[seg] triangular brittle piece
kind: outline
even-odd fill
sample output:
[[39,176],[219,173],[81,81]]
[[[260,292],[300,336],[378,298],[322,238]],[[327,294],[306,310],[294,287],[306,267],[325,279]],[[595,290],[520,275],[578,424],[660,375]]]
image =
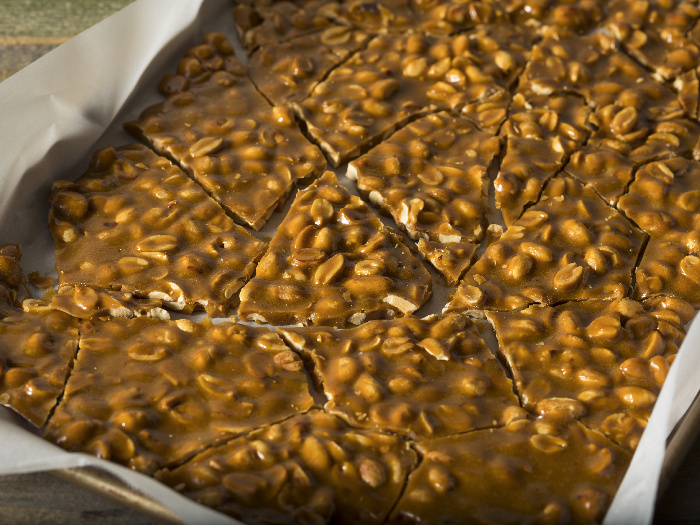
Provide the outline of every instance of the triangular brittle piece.
[[131,293],[135,296],[162,300],[170,308],[190,313],[199,305],[211,316],[226,316],[230,308],[236,304],[238,291],[253,273],[255,264],[265,250],[265,244],[232,221],[215,201],[166,158],[160,157],[144,146],[136,144],[117,149],[109,147],[95,153],[88,171],[75,182],[59,181],[55,183],[51,199],[50,228],[56,244],[56,265],[60,286],[86,285],[98,289],[108,289]]
[[300,191],[270,244],[268,251],[258,265],[255,277],[241,290],[241,304],[237,314],[245,321],[253,320],[279,325],[298,323],[343,327],[377,318],[388,318],[414,312],[430,297],[432,288],[430,275],[420,262],[412,256],[408,248],[390,234],[380,221],[359,198],[352,196],[338,184],[334,173],[327,173],[306,190]]
[[359,49],[370,37],[365,33],[353,30],[345,26],[332,25],[321,32],[299,37],[284,43],[264,46],[253,53],[248,64],[248,73],[260,92],[274,105],[282,105],[292,102],[297,102],[305,98],[333,67],[347,59],[351,54]]
[[313,404],[301,359],[284,344],[278,335],[262,327],[252,327],[229,322],[214,325],[209,321],[194,323],[188,320],[168,321],[139,317],[134,319],[115,319],[105,322],[84,321],[81,326],[81,342],[75,366],[67,383],[65,394],[46,428],[45,437],[68,450],[86,452],[123,464],[136,471],[152,474],[159,468],[185,461],[202,450],[246,432],[308,410]]
[[337,166],[369,149],[413,117],[435,109],[460,109],[467,104],[487,98],[512,84],[527,61],[530,38],[528,31],[504,24],[483,27],[452,37],[432,37],[416,33],[407,35],[383,35],[371,40],[366,49],[355,54],[341,66],[332,71],[326,80],[317,85],[310,97],[294,105],[295,111],[306,122],[310,136],[328,155],[332,164]]
[[696,307],[700,306],[700,189],[700,162],[679,158],[647,164],[639,169],[627,193],[620,198],[618,207],[633,221],[650,236],[637,272],[637,283],[633,297],[639,299],[660,295],[673,295],[684,299]]
[[459,433],[475,429],[501,425],[523,414],[504,370],[487,347],[474,323],[459,313],[420,319],[409,317],[388,321],[373,321],[351,330],[337,330],[320,328],[278,329],[287,343],[313,363],[314,373],[328,400],[325,406],[326,411],[341,416],[353,426],[397,433],[417,440]]
[[591,189],[570,178],[558,176],[548,184],[540,201],[525,212],[499,239],[490,245],[482,256],[467,272],[454,297],[444,311],[487,310],[514,310],[536,302],[547,305],[567,300],[620,298],[626,294],[632,282],[632,272],[645,236],[616,210],[610,207]]
[[599,23],[605,12],[605,2],[601,0],[502,0],[501,4],[514,23],[534,26],[539,28],[543,26],[545,31],[551,26],[560,30],[568,30],[578,33],[586,33],[593,29],[594,24]]
[[423,243],[424,255],[432,263],[435,242],[449,250],[449,246],[461,243],[473,244],[481,239],[485,233],[488,183],[487,171],[500,146],[499,139],[491,133],[481,131],[469,120],[444,113],[439,113],[424,117],[408,125],[358,159],[348,165],[347,177],[357,181],[358,189],[365,199],[370,201],[392,216],[398,225],[404,229],[411,238],[431,242],[430,246]]
[[602,521],[629,464],[631,455],[599,434],[574,421],[565,423],[553,418],[540,417],[533,421],[524,419],[496,429],[483,430],[422,442],[416,446],[424,461],[411,474],[405,490],[387,523],[394,525],[409,523],[597,523]]
[[322,153],[304,137],[298,128],[291,110],[279,106],[271,107],[247,77],[245,65],[234,57],[232,46],[223,34],[208,34],[202,44],[190,50],[178,66],[178,75],[166,75],[159,87],[166,100],[145,110],[137,121],[125,123],[125,128],[136,137],[152,146],[158,153],[175,161],[238,221],[257,229],[263,225],[278,206],[282,205],[299,179],[312,179],[321,174],[326,165]]
[[43,426],[64,390],[65,382],[78,346],[78,332],[79,320],[65,313],[52,309],[44,302],[32,301],[26,311],[20,310],[7,311],[6,316],[0,320],[0,358],[2,365],[2,374],[0,374],[0,403],[9,407],[38,427]]
[[582,421],[587,427],[604,433],[619,445],[632,450],[636,448],[669,369],[685,335],[684,325],[696,314],[691,306],[680,299],[665,299],[643,305],[630,299],[570,302],[556,307],[532,306],[520,312],[488,312],[488,316],[494,325],[499,342],[501,355],[511,368],[517,391],[524,408],[535,414],[566,412]]
[[494,181],[495,203],[502,213],[505,225],[510,226],[522,213],[526,206],[537,201],[546,182],[558,173],[576,146],[583,144],[588,136],[586,125],[589,114],[589,110],[583,98],[572,94],[553,94],[548,96],[519,92],[513,98],[508,117],[500,133],[506,138],[505,155],[502,160],[499,172]]
[[499,139],[492,134],[480,131],[471,121],[442,112],[424,117],[407,125],[364,155],[348,164],[347,178],[355,180],[362,196],[390,214],[412,239],[423,239],[441,242],[473,242],[482,239],[486,225],[486,196],[488,184],[487,171],[500,146]]
[[319,411],[313,411],[233,440],[220,447],[209,449],[178,468],[159,472],[157,478],[189,498],[216,509],[246,523],[305,524],[374,525],[382,524],[399,497],[409,473],[417,463],[417,455],[406,441],[396,436],[351,428],[339,418]]

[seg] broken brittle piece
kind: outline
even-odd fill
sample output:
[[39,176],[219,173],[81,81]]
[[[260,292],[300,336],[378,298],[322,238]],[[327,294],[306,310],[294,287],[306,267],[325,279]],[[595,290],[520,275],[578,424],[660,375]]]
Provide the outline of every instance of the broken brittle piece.
[[153,147],[158,153],[175,161],[239,222],[258,229],[266,222],[277,207],[282,205],[298,180],[316,178],[327,165],[320,150],[306,139],[298,128],[290,109],[279,106],[271,107],[246,75],[245,65],[235,58],[230,42],[221,34],[213,33],[206,36],[204,43],[192,49],[179,63],[176,75],[166,75],[160,85],[160,91],[168,97],[164,101],[144,110],[138,120],[126,123],[125,128],[136,137]]
[[602,432],[619,445],[632,450],[636,448],[669,369],[685,335],[684,325],[691,320],[695,313],[691,305],[677,298],[643,305],[627,298],[613,301],[588,301],[570,302],[554,307],[533,306],[518,312],[490,312],[486,314],[494,325],[499,342],[499,351],[510,367],[519,397],[524,408],[536,414],[565,412],[580,420],[589,428]]
[[355,31],[345,26],[332,25],[321,32],[299,37],[280,44],[264,46],[253,53],[248,64],[248,73],[260,92],[274,105],[282,105],[300,101],[308,95],[317,83],[321,81],[332,68],[344,61],[364,44],[369,37],[366,33]]
[[589,111],[582,97],[569,93],[554,94],[545,96],[527,92],[519,92],[513,97],[508,117],[501,130],[501,135],[506,138],[505,154],[501,162],[499,171],[493,183],[496,207],[501,210],[505,225],[510,226],[521,214],[528,205],[537,201],[545,184],[558,173],[575,147],[584,143],[588,136],[587,122]]
[[56,265],[60,286],[86,285],[99,289],[128,292],[140,297],[162,300],[170,308],[190,314],[198,305],[212,316],[225,316],[237,300],[237,292],[253,273],[255,264],[265,250],[265,244],[233,222],[205,192],[167,159],[160,157],[144,146],[136,144],[117,148],[107,147],[95,153],[88,171],[75,182],[56,181],[51,198],[50,228],[56,244]]
[[399,497],[407,476],[417,462],[416,454],[405,441],[395,436],[371,431],[352,429],[337,417],[318,411],[308,413],[256,431],[215,448],[211,448],[178,468],[158,472],[155,477],[189,498],[248,523],[295,524],[299,523],[382,524]]
[[486,226],[486,194],[488,190],[487,170],[499,150],[499,139],[492,134],[480,131],[471,121],[442,112],[424,117],[409,124],[361,157],[348,164],[347,177],[355,181],[362,196],[390,214],[412,239],[423,239],[443,243],[471,242],[478,241],[483,237]]
[[78,344],[78,320],[68,314],[52,309],[45,302],[33,301],[27,305],[27,310],[8,311],[0,321],[0,402],[14,410],[37,427],[41,427],[50,415],[63,391]]
[[308,410],[313,404],[301,359],[284,345],[278,335],[263,327],[252,327],[229,322],[214,325],[209,321],[195,323],[189,320],[165,321],[141,316],[134,319],[113,319],[109,321],[84,321],[81,326],[80,348],[74,368],[66,385],[65,394],[48,424],[44,436],[67,450],[87,452],[125,465],[140,472],[153,474],[157,469],[184,461],[206,448],[246,432]]
[[700,197],[700,162],[681,158],[672,159],[650,163],[639,169],[627,193],[620,198],[618,207],[645,232],[649,234],[650,238],[637,271],[637,283],[634,293],[634,298],[641,299],[658,295],[671,295],[685,299],[697,308],[700,304]]
[[602,520],[629,464],[632,455],[577,422],[561,422],[553,418],[541,417],[533,421],[525,419],[513,422],[501,428],[475,431],[419,443],[415,445],[424,460],[411,474],[406,489],[389,519],[390,524],[449,523],[473,522],[478,523],[596,523]]
[[474,429],[500,425],[524,415],[512,391],[512,386],[501,366],[487,347],[474,322],[459,314],[443,316],[430,316],[424,319],[409,317],[388,321],[373,321],[351,330],[344,331],[322,328],[277,329],[287,343],[313,363],[314,374],[327,399],[325,411],[339,415],[354,427],[368,428],[395,433],[419,440],[469,431]]
[[530,37],[529,32],[504,24],[481,27],[453,37],[437,38],[416,33],[407,35],[383,35],[371,40],[367,47],[330,73],[327,79],[316,86],[310,97],[294,106],[297,115],[306,122],[310,136],[328,155],[332,164],[337,166],[369,149],[412,118],[435,109],[460,109],[467,104],[486,99],[512,84],[525,64]]
[[496,241],[489,245],[482,257],[468,270],[451,302],[445,308],[445,312],[483,309],[490,310],[515,310],[534,303],[547,305],[565,301],[587,299],[609,299],[624,297],[632,283],[632,273],[645,236],[616,210],[605,203],[592,189],[569,177],[557,177],[548,184],[540,201],[529,209]]
[[300,191],[257,267],[255,276],[242,290],[238,316],[245,321],[256,321],[279,325],[296,323],[344,327],[377,318],[389,318],[415,312],[432,294],[432,282],[428,272],[403,244],[398,241],[360,199],[351,195],[339,185],[332,171],[327,173],[306,190]]

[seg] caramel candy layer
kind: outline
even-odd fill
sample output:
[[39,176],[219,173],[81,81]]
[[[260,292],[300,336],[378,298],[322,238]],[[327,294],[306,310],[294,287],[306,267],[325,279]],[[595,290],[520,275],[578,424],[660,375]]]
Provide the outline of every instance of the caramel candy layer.
[[308,95],[318,82],[320,82],[333,67],[344,61],[353,53],[362,47],[369,37],[366,33],[355,31],[345,26],[332,25],[321,32],[296,38],[285,43],[264,46],[253,54],[248,64],[249,75],[260,91],[273,105],[280,105],[300,101]]
[[579,419],[590,428],[604,433],[618,444],[630,449],[636,448],[671,364],[685,335],[684,325],[694,317],[692,306],[682,300],[666,298],[643,306],[630,299],[571,302],[555,307],[532,306],[520,312],[491,312],[487,314],[496,329],[501,353],[509,365],[523,407],[536,414],[566,412]]
[[315,375],[327,398],[326,411],[341,416],[353,426],[393,432],[416,439],[444,436],[481,428],[496,426],[523,415],[504,370],[488,349],[473,322],[458,313],[445,316],[433,316],[423,319],[408,317],[391,321],[373,321],[355,329],[343,331],[311,328],[278,330],[290,345],[313,363]]
[[265,223],[276,208],[283,204],[298,179],[317,177],[327,165],[320,150],[306,139],[297,127],[291,110],[279,106],[271,107],[247,77],[245,65],[234,57],[230,42],[222,34],[208,34],[204,43],[192,49],[179,63],[176,75],[166,75],[159,87],[167,99],[145,110],[137,121],[125,123],[125,128],[136,137],[152,146],[157,152],[175,161],[238,221],[257,229]]
[[184,461],[207,447],[261,426],[279,421],[310,408],[313,404],[300,358],[285,346],[278,335],[263,327],[250,327],[229,322],[214,325],[210,322],[194,323],[188,320],[168,321],[139,317],[134,319],[116,319],[106,322],[83,322],[78,357],[61,402],[47,426],[45,437],[68,450],[87,452],[125,465],[137,471],[151,474],[159,468]]
[[388,318],[414,312],[432,295],[432,283],[429,273],[404,245],[389,232],[362,200],[349,194],[337,181],[333,173],[328,172],[305,191],[300,191],[270,244],[268,251],[258,265],[255,277],[241,290],[241,302],[238,314],[242,320],[264,322],[279,325],[298,323],[342,327],[359,324],[369,319]]
[[561,425],[544,417],[534,421],[520,420],[498,429],[483,430],[419,443],[417,447],[424,460],[410,476],[408,485],[388,523],[597,523],[601,521],[629,464],[630,455],[598,434],[575,422]]
[[334,416],[317,411],[289,419],[284,422],[236,439],[220,447],[210,449],[178,468],[159,472],[157,478],[192,499],[248,523],[265,523],[288,524],[299,523],[382,524],[401,493],[408,473],[417,463],[416,455],[406,442],[394,436],[351,428]]
[[67,376],[78,345],[78,320],[62,312],[51,309],[45,303],[37,302],[26,312],[20,310],[9,312],[0,322],[0,355],[1,359],[0,382],[0,403],[11,408],[39,428],[43,425],[62,394]]
[[22,254],[20,245],[16,244],[5,244],[0,247],[0,317],[2,317],[2,311],[8,308],[13,310],[20,308],[23,300],[29,297],[29,292],[27,288],[26,280],[20,264]]
[[661,294],[681,297],[696,306],[700,306],[700,229],[700,162],[676,158],[649,164],[639,169],[628,193],[620,198],[618,208],[651,236],[637,271],[637,283],[634,296],[639,299]]
[[334,69],[325,81],[317,85],[309,98],[294,106],[297,114],[306,122],[310,136],[328,155],[332,164],[337,166],[367,150],[413,117],[434,109],[459,109],[469,103],[484,99],[511,85],[524,66],[528,54],[529,32],[504,24],[483,27],[452,37],[437,38],[419,34],[380,36],[370,41],[366,49],[354,55],[340,67]]
[[118,148],[107,147],[94,155],[88,171],[75,182],[57,181],[53,187],[49,223],[56,245],[56,265],[60,285],[82,285],[131,293],[136,296],[162,300],[170,308],[190,314],[196,306],[203,307],[210,316],[225,316],[237,300],[237,292],[253,273],[255,264],[265,250],[265,244],[232,221],[216,203],[178,168],[143,146],[135,144]]
[[377,205],[392,216],[398,225],[405,229],[410,237],[444,243],[473,242],[482,239],[486,225],[486,194],[488,190],[487,170],[499,150],[499,139],[492,134],[480,131],[471,121],[442,112],[424,117],[406,126],[366,154],[350,163],[347,172],[348,177],[357,181],[358,188],[363,197]]
[[625,296],[631,284],[632,272],[644,239],[644,234],[634,228],[624,216],[609,206],[590,188],[569,177],[557,177],[548,184],[540,201],[529,209],[496,241],[491,244],[479,260],[468,270],[453,299],[446,307],[444,311],[487,310],[516,310],[533,303],[548,305],[562,301],[586,299],[611,299]]

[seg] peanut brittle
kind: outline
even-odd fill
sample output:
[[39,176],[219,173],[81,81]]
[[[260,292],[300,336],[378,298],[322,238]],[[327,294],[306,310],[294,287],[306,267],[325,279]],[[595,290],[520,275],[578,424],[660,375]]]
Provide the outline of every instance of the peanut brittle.
[[455,295],[444,311],[487,310],[515,310],[534,303],[547,305],[564,301],[587,299],[611,299],[625,296],[631,284],[633,270],[645,236],[632,226],[626,218],[605,203],[592,189],[569,177],[557,177],[548,184],[540,201],[529,209],[496,241],[489,245],[482,257],[468,270]]
[[424,117],[409,124],[361,157],[348,164],[347,177],[356,181],[361,195],[391,215],[412,239],[423,239],[442,243],[478,241],[482,238],[486,227],[486,194],[488,190],[487,171],[500,146],[498,138],[492,134],[480,131],[471,121],[442,112]]
[[583,95],[594,111],[590,119],[592,124],[602,129],[600,138],[629,142],[643,138],[651,132],[647,129],[655,123],[683,116],[683,110],[675,93],[657,81],[642,67],[616,48],[614,40],[600,31],[583,36],[554,33],[533,47],[530,55],[530,59],[520,78],[520,89],[543,95],[549,95],[556,92],[574,92]]
[[378,318],[389,318],[415,312],[432,294],[432,282],[428,272],[403,244],[391,235],[365,203],[340,186],[332,171],[327,173],[306,190],[300,191],[257,267],[255,276],[242,290],[238,316],[245,321],[255,321],[281,325],[297,323],[343,327]]
[[464,432],[475,429],[496,426],[523,415],[504,370],[487,347],[475,324],[465,316],[458,314],[420,318],[410,317],[389,321],[373,321],[354,329],[341,331],[321,328],[277,329],[287,343],[313,363],[314,374],[327,399],[325,410],[341,417],[354,427],[369,428],[396,433],[418,440]]
[[260,92],[274,105],[281,105],[302,100],[308,95],[318,82],[324,78],[330,69],[344,61],[353,53],[362,47],[369,37],[366,33],[355,31],[345,26],[332,25],[321,32],[296,38],[280,44],[264,46],[253,53],[248,64],[248,73]]
[[686,36],[700,17],[700,9],[696,3],[683,0],[660,1],[656,0],[614,0],[608,7],[608,15],[605,26],[616,39],[620,41],[625,50],[643,65],[653,70],[656,77],[661,81],[671,80],[683,72],[700,65],[700,42],[694,41]]
[[679,158],[675,158],[648,164],[639,169],[627,194],[620,198],[618,207],[643,230],[651,235],[636,273],[637,281],[633,297],[640,299],[657,295],[671,295],[685,299],[696,307],[700,307],[700,213],[700,162]]
[[257,2],[249,4],[237,2],[233,9],[233,17],[239,40],[243,46],[251,53],[260,46],[275,45],[303,35],[309,34],[323,29],[331,25],[330,20],[316,11],[321,4],[317,2],[308,2],[308,5],[300,5],[296,2],[286,1],[278,1],[276,2]]
[[549,418],[539,418],[535,421],[520,420],[498,429],[483,430],[418,443],[417,448],[423,457],[421,464],[409,477],[408,485],[387,523],[597,523],[601,521],[615,494],[630,461],[630,454],[576,422],[561,424]]
[[611,205],[614,205],[625,191],[633,176],[635,163],[626,156],[614,149],[600,148],[593,145],[587,145],[572,154],[564,169],[564,173],[595,189],[598,194]]
[[558,173],[576,146],[582,144],[588,138],[588,131],[586,127],[589,111],[582,97],[571,94],[536,95],[532,93],[519,92],[513,98],[508,117],[501,130],[501,135],[506,138],[506,152],[501,162],[499,172],[494,181],[495,203],[497,208],[501,210],[505,225],[510,226],[522,213],[526,206],[537,201],[546,182]]
[[51,309],[44,303],[36,301],[26,310],[8,311],[0,323],[0,402],[14,410],[37,427],[41,427],[46,421],[62,393],[78,344],[78,320],[62,312]]
[[222,446],[208,450],[176,469],[158,472],[157,478],[192,499],[248,523],[291,524],[295,523],[382,524],[399,497],[408,473],[417,463],[416,455],[406,442],[394,436],[350,428],[338,418],[318,411],[314,411],[233,440]]
[[522,406],[535,414],[564,411],[579,419],[590,428],[604,433],[619,445],[634,450],[637,446],[672,362],[685,335],[684,325],[691,320],[695,313],[691,305],[677,298],[643,306],[630,298],[612,301],[591,301],[571,302],[555,307],[532,306],[519,312],[491,312],[487,314],[494,326],[498,337],[501,355],[508,361]]
[[134,319],[115,319],[105,322],[84,321],[81,326],[81,341],[75,367],[67,383],[65,394],[46,428],[45,437],[68,450],[87,452],[125,465],[140,472],[151,474],[160,468],[178,463],[188,459],[205,448],[267,424],[273,423],[309,409],[313,404],[300,358],[285,346],[278,335],[262,327],[253,327],[227,322],[215,325],[208,321],[199,324],[188,320],[168,321],[139,317]]
[[166,306],[189,314],[199,305],[211,316],[225,316],[236,303],[238,291],[253,273],[255,264],[265,250],[265,244],[234,223],[213,200],[178,168],[142,145],[134,144],[116,149],[111,147],[96,152],[86,173],[74,182],[56,181],[51,198],[50,228],[56,244],[56,265],[60,286],[83,285],[132,293],[136,296],[163,300]]
[[224,35],[213,33],[206,36],[204,43],[190,50],[178,66],[178,74],[165,76],[160,85],[160,91],[168,97],[164,101],[144,110],[139,119],[125,124],[127,131],[150,145],[159,153],[175,161],[238,221],[259,230],[276,208],[283,204],[298,179],[317,177],[327,165],[320,150],[306,139],[297,127],[291,110],[278,106],[271,107],[246,76],[245,65],[234,57],[231,45]]
[[503,24],[483,27],[452,37],[437,38],[419,34],[380,36],[370,41],[367,48],[355,54],[341,66],[332,71],[326,80],[317,85],[310,97],[294,106],[297,115],[305,121],[311,137],[329,157],[332,165],[337,166],[367,150],[412,118],[435,109],[459,109],[469,103],[484,99],[511,85],[525,64],[530,36],[528,32]]
[[0,246],[0,317],[3,309],[7,308],[16,309],[21,308],[22,301],[29,296],[29,292],[27,288],[26,279],[20,265],[22,254],[21,247],[17,244],[5,244]]

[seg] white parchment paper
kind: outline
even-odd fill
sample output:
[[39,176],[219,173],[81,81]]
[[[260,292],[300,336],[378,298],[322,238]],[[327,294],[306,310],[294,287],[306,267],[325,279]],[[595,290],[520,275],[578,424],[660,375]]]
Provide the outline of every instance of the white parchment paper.
[[[76,179],[87,167],[89,158],[96,149],[110,144],[116,146],[134,142],[121,128],[121,123],[137,117],[142,110],[160,99],[154,87],[164,73],[171,72],[180,57],[209,31],[222,31],[235,41],[230,0],[139,0],[108,19],[79,35],[0,84],[0,243],[22,243],[24,272],[38,271],[43,274],[54,275],[53,242],[47,227],[48,201],[52,182],[59,178]],[[669,435],[698,393],[700,383],[692,376],[700,367],[700,325],[695,322],[676,359],[630,467],[606,518],[606,524],[648,524],[652,522],[659,478]],[[152,479],[120,466],[83,454],[68,453],[38,437],[6,411],[0,409],[0,434],[4,437],[0,451],[0,475],[85,466],[98,466],[169,508],[187,524],[239,523],[192,502]],[[441,303],[444,297],[436,297],[434,301]]]

